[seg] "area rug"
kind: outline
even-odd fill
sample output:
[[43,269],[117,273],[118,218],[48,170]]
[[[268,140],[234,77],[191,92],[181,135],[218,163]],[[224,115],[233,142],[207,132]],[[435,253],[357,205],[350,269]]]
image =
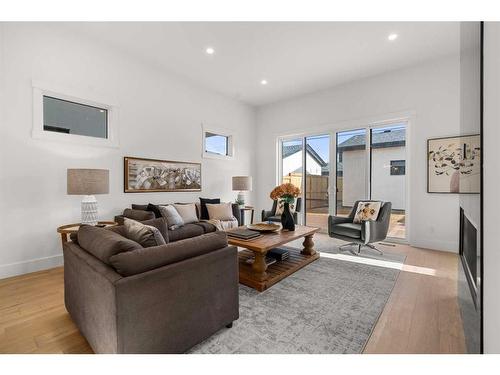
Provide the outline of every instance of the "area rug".
[[[404,260],[405,256],[387,251],[383,256],[363,251],[359,257],[348,253],[339,254],[338,247],[341,243],[332,239],[325,235],[319,234],[315,236],[316,249],[322,253],[320,259],[314,262],[261,293],[240,284],[240,316],[231,329],[224,328],[208,339],[191,349],[189,353],[331,353],[361,353],[390,295]],[[300,249],[300,242],[294,242],[289,245]]]

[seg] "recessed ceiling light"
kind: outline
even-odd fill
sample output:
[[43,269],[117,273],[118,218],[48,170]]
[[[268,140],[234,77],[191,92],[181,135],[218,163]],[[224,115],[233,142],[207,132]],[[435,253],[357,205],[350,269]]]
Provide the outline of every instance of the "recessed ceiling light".
[[389,41],[393,41],[397,39],[398,38],[398,34],[394,33],[393,33],[389,35],[388,38]]
[[261,85],[267,85],[268,83],[269,82],[265,79],[263,79],[260,81]]
[[216,52],[215,51],[214,48],[210,47],[207,47],[205,51],[206,51],[207,54],[212,55]]

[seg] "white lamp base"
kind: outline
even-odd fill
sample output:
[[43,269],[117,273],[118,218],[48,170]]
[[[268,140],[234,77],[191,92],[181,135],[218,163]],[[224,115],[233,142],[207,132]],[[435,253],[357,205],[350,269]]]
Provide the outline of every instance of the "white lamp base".
[[238,194],[237,198],[240,205],[240,208],[243,208],[245,205],[245,195],[243,191],[240,191]]
[[85,195],[81,203],[81,223],[94,226],[98,224],[98,205],[95,196],[91,195]]

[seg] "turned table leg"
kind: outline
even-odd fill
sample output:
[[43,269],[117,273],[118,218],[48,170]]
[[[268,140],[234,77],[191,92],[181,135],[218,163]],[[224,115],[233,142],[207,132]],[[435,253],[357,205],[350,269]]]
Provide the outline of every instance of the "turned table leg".
[[257,280],[262,281],[266,279],[267,275],[266,271],[267,267],[266,260],[265,262],[266,255],[265,253],[261,253],[255,252],[254,255],[254,261],[252,265],[252,269]]
[[306,255],[312,255],[316,254],[316,252],[313,247],[314,245],[313,239],[313,235],[311,234],[312,235],[305,236],[303,244],[304,247],[302,251],[301,250],[301,254]]

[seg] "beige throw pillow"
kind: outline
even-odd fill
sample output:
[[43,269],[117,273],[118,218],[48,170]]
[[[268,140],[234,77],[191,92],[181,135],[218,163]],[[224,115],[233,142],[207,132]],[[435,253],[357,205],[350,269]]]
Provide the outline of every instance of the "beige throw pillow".
[[232,203],[222,203],[218,204],[206,204],[207,210],[208,210],[209,218],[210,219],[225,221],[230,221],[234,219],[235,219],[232,212]]
[[184,225],[184,222],[181,216],[173,205],[168,205],[164,206],[158,206],[158,210],[159,209],[161,214],[165,219],[167,221],[167,225],[170,230],[174,230]]
[[175,204],[173,205],[179,214],[182,218],[184,224],[188,224],[198,222],[199,220],[197,216],[196,206],[195,203],[191,203],[187,204]]
[[377,220],[380,210],[381,206],[381,202],[359,202],[356,211],[353,222],[356,223],[360,223],[364,221],[372,220],[373,221]]
[[166,244],[166,242],[158,228],[152,226],[141,223],[132,219],[124,218],[124,223],[125,233],[127,238],[134,241],[138,243],[142,246],[146,248],[147,247],[157,246]]

